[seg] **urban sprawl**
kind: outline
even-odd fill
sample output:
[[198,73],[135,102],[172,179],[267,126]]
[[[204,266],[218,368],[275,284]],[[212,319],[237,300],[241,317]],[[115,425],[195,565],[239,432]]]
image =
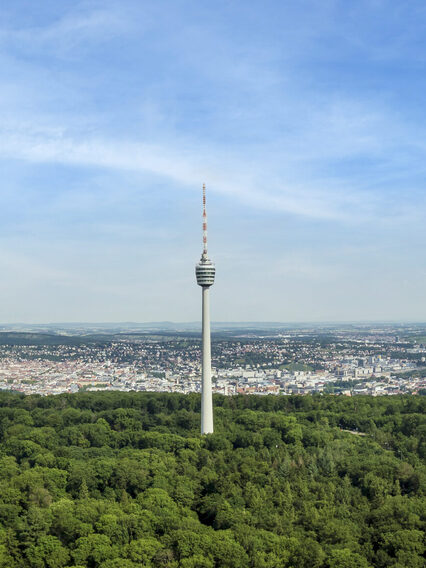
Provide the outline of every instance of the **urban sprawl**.
[[[345,330],[324,332],[312,330],[236,332],[227,337],[220,334],[214,335],[212,345],[213,391],[226,395],[244,394],[281,395],[319,393],[323,392],[346,395],[367,394],[372,395],[415,394],[424,389],[426,381],[426,339],[418,329],[384,329]],[[195,334],[125,334],[106,339],[86,339],[76,335],[75,345],[69,335],[55,335],[56,344],[43,343],[44,335],[35,333],[36,344],[18,345],[13,341],[0,345],[0,389],[44,395],[85,390],[150,391],[188,393],[201,391],[200,371],[201,343]],[[60,344],[62,336],[65,344]]]

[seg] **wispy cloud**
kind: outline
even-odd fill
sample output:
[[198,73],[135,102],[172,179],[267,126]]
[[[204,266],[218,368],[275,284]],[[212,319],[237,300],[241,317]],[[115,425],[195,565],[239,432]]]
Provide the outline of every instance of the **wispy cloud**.
[[219,153],[212,157],[190,148],[180,149],[140,143],[95,139],[77,140],[50,132],[36,131],[32,134],[0,134],[0,155],[4,158],[24,160],[34,163],[54,163],[142,172],[146,172],[167,178],[178,184],[187,188],[198,184],[195,180],[207,180],[213,191],[217,191],[236,198],[253,207],[296,214],[316,218],[343,218],[348,214],[345,210],[348,205],[354,206],[353,197],[344,193],[340,196],[315,189],[311,189],[298,185],[286,187],[283,181],[274,180],[270,172],[261,172],[250,164],[240,163],[233,163],[232,167],[223,165],[227,160],[222,161]]
[[0,44],[13,53],[27,53],[32,56],[43,51],[45,55],[56,57],[67,54],[69,56],[71,51],[88,44],[95,44],[113,36],[120,35],[130,30],[131,26],[131,19],[127,16],[125,5],[120,8],[111,6],[90,10],[74,9],[48,22],[43,22],[33,25],[28,25],[24,27],[11,25],[0,28]]

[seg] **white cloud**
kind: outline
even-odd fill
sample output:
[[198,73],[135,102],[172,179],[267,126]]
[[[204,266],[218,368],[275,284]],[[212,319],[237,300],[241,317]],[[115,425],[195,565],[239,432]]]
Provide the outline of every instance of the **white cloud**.
[[188,187],[198,186],[204,180],[208,183],[212,191],[218,191],[238,199],[250,206],[262,209],[278,211],[320,219],[343,219],[349,216],[347,208],[357,204],[353,194],[344,192],[340,195],[313,187],[305,187],[301,184],[291,183],[287,184],[277,173],[262,170],[262,162],[255,164],[221,156],[221,151],[217,149],[214,155],[208,155],[209,147],[204,150],[188,147],[187,143],[182,144],[180,150],[172,147],[117,140],[113,141],[97,138],[78,140],[68,137],[55,128],[49,130],[24,128],[23,131],[0,130],[0,154],[3,158],[23,160],[35,163],[55,163],[79,166],[90,166],[140,172],[146,172],[171,179],[175,183]]
[[35,50],[44,50],[48,55],[56,57],[66,54],[69,56],[71,51],[86,43],[92,44],[123,33],[129,30],[131,26],[131,20],[126,13],[125,4],[119,8],[111,6],[92,10],[85,10],[74,7],[71,11],[54,20],[29,27],[4,27],[0,29],[0,43],[10,50],[18,52],[27,52],[31,54]]

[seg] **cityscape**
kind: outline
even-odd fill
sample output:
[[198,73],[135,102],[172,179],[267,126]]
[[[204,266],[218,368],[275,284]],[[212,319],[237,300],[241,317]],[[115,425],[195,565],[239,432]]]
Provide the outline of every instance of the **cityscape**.
[[[249,328],[215,327],[212,337],[212,392],[224,395],[250,394],[275,395],[326,393],[351,396],[359,394],[379,395],[416,394],[426,388],[426,328],[420,325],[393,326],[389,325],[376,326],[340,326],[325,328],[306,327],[257,329]],[[47,332],[0,332],[0,389],[30,394],[46,395],[89,390],[142,391],[191,393],[201,391],[201,342],[198,334],[188,327],[187,331],[160,328],[147,331],[89,332],[82,336],[82,330]]]

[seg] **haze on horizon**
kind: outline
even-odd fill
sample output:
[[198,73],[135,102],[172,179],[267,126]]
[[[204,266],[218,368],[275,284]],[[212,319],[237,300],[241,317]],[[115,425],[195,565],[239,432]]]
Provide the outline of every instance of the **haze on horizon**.
[[211,4],[192,1],[70,1],[33,3],[5,0],[0,17],[0,32],[2,89],[0,99],[0,156],[2,179],[0,194],[0,322],[198,321],[202,310],[193,267],[201,255],[201,185],[206,182],[209,220],[209,251],[218,271],[211,297],[213,321],[347,322],[352,321],[426,321],[425,212],[426,117],[424,104],[426,47],[425,42],[426,8],[423,1],[362,0],[352,5],[342,1],[266,1],[261,4],[222,0]]

